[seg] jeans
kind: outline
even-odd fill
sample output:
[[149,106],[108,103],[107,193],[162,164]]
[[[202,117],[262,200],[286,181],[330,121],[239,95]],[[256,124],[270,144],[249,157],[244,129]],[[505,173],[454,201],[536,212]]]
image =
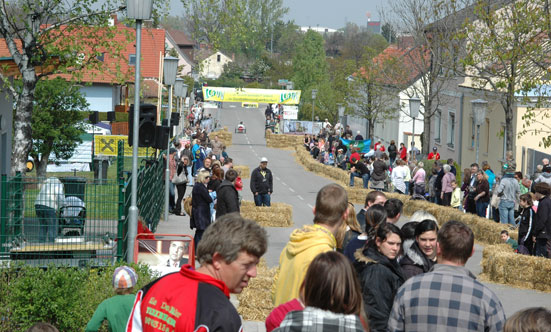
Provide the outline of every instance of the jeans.
[[190,165],[191,166],[187,166],[188,176],[188,186],[193,186],[194,182],[193,184],[192,166]]
[[514,211],[515,203],[514,201],[505,200],[501,200],[499,204],[499,219],[502,224],[508,224],[515,225]]
[[54,242],[57,235],[58,229],[58,224],[57,215],[55,209],[43,205],[37,204],[35,206],[36,214],[39,219],[40,226],[39,227],[39,243]]
[[410,181],[404,181],[405,185],[405,194],[407,195],[411,194],[409,192]]
[[478,216],[485,218],[486,216],[486,210],[489,204],[489,202],[483,202],[477,201],[476,204],[476,212]]
[[370,173],[366,173],[362,175],[360,173],[356,172],[351,172],[350,175],[350,186],[353,187],[354,185],[354,177],[357,177],[362,178],[363,182],[363,188],[367,189],[370,177]]
[[270,194],[266,194],[268,193],[264,194],[259,194],[254,196],[254,201],[256,206],[267,206],[267,207],[271,206],[270,203]]
[[547,246],[547,242],[548,240],[544,238],[541,239],[539,238],[536,239],[535,248],[535,256],[548,257]]

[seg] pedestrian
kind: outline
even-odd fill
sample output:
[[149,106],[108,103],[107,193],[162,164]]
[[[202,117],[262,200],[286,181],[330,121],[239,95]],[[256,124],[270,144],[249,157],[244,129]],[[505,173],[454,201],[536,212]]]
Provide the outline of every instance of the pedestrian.
[[476,190],[474,200],[476,203],[476,211],[478,216],[481,217],[486,218],[486,213],[489,203],[490,198],[489,195],[489,185],[486,174],[483,170],[478,170],[477,175],[477,183]]
[[461,201],[461,189],[457,186],[457,182],[454,178],[451,183],[452,189],[453,189],[451,197],[450,206],[453,208],[457,209],[461,209],[462,206]]
[[119,266],[114,271],[112,281],[113,288],[116,295],[105,300],[100,303],[87,325],[85,329],[86,332],[95,332],[100,329],[104,321],[107,321],[109,331],[116,332],[124,332],[134,304],[135,296],[133,293],[133,289],[138,279],[138,275],[132,267],[126,266]]
[[506,321],[503,332],[547,332],[551,330],[551,310],[541,307],[528,308],[517,312]]
[[453,173],[451,173],[451,169],[450,165],[446,164],[444,166],[443,164],[444,175],[442,178],[442,188],[440,196],[442,203],[443,206],[450,206],[453,189],[452,184],[451,186],[452,181],[455,181],[455,177]]
[[375,205],[379,205],[384,206],[387,199],[386,195],[382,192],[378,191],[370,191],[366,196],[365,204],[363,208],[357,213],[356,217],[359,224],[362,230],[366,229],[365,228],[366,222],[366,212],[371,206]]
[[412,180],[413,184],[413,195],[415,196],[424,197],[425,193],[425,185],[426,173],[424,169],[424,164],[421,160],[417,164],[417,169],[414,173]]
[[169,156],[168,160],[169,166],[169,213],[174,213],[175,208],[176,192],[175,194],[176,186],[172,181],[176,173],[177,167],[177,156],[178,150],[174,148],[169,148]]
[[348,216],[348,197],[346,191],[339,184],[330,184],[325,186],[317,193],[314,211],[314,224],[305,226],[292,232],[289,241],[281,253],[279,261],[279,269],[276,277],[274,297],[274,304],[277,306],[298,297],[300,285],[303,281],[307,268],[312,260],[320,253],[328,251],[334,251],[337,245],[335,237],[343,222]]
[[204,232],[211,222],[211,218],[210,203],[214,202],[209,193],[207,187],[210,177],[209,171],[202,170],[198,172],[196,181],[192,191],[192,207],[190,219],[190,228],[195,230],[194,241],[196,249],[200,241]]
[[370,329],[362,312],[362,302],[361,289],[356,275],[351,265],[341,253],[329,251],[315,257],[308,268],[302,288],[305,308],[299,311],[291,311],[274,331],[281,332],[304,331],[327,331],[360,332]]
[[266,157],[262,157],[260,162],[260,166],[254,169],[252,173],[251,172],[250,188],[254,196],[254,201],[256,206],[271,206],[271,195],[273,192],[273,178],[271,170],[267,168],[268,160]]
[[343,252],[348,259],[353,263],[355,260],[354,256],[357,250],[361,249],[365,246],[369,239],[374,238],[375,232],[376,227],[382,223],[386,222],[387,218],[387,213],[384,207],[380,204],[375,204],[368,208],[365,215],[365,224],[362,229],[362,233],[356,237],[351,239],[345,247]]
[[381,158],[377,158],[373,163],[373,170],[371,176],[371,187],[369,188],[380,191],[384,190],[384,184],[387,178],[388,165]]
[[389,223],[396,224],[399,220],[403,211],[403,202],[400,200],[396,198],[390,198],[384,203],[384,207],[387,213],[387,220],[385,220]]
[[228,213],[236,212],[240,212],[239,201],[238,193],[235,187],[235,182],[238,176],[237,171],[231,169],[226,172],[224,181],[220,185],[217,190],[216,218],[217,219],[224,215]]
[[429,153],[427,159],[430,160],[440,160],[440,155],[437,150],[437,148],[438,147],[434,146],[432,152]]
[[354,140],[358,141],[362,141],[364,140],[363,136],[362,136],[360,131],[358,130],[356,133],[355,139]]
[[436,262],[436,245],[438,226],[435,221],[428,219],[420,222],[415,228],[415,236],[414,240],[405,240],[403,246],[404,255],[399,262],[405,278],[407,279],[420,274],[429,272]]
[[510,245],[513,250],[516,251],[517,251],[518,247],[518,242],[510,237],[509,234],[510,233],[506,230],[502,230],[500,233],[500,236],[503,243]]
[[406,194],[406,187],[405,180],[407,176],[407,173],[409,170],[407,166],[405,166],[405,161],[400,159],[400,160],[395,161],[397,166],[393,168],[391,175],[391,180],[394,187],[394,192],[402,194]]
[[467,189],[465,208],[466,212],[474,214],[477,214],[477,211],[475,198],[477,195],[478,177],[479,169],[478,164],[474,163],[471,166],[471,175]]
[[507,163],[508,166],[496,189],[497,194],[500,198],[499,207],[499,215],[501,223],[516,226],[515,219],[515,206],[519,203],[518,198],[520,194],[520,188],[518,182],[515,178],[515,169],[516,165],[514,161]]
[[65,196],[64,191],[64,187],[60,180],[56,177],[47,178],[41,185],[39,192],[35,200],[35,207],[36,215],[39,220],[39,243],[51,242],[53,243],[58,233],[58,224],[57,213],[63,204]]
[[468,226],[458,221],[447,221],[438,232],[436,249],[437,255],[437,264],[433,266],[431,271],[408,279],[396,294],[388,323],[388,331],[502,331],[505,323],[505,312],[499,299],[488,287],[476,280],[476,277],[464,266],[474,251],[474,234]]
[[534,243],[533,239],[534,235],[534,228],[536,216],[536,210],[533,205],[533,201],[532,196],[529,192],[520,196],[519,226],[518,231],[518,242],[520,246],[524,246],[526,249],[526,251],[522,253],[520,249],[519,252],[524,254],[533,255],[534,253]]
[[400,149],[399,151],[400,155],[400,159],[404,161],[407,161],[407,149],[404,144],[405,143],[400,143]]
[[364,302],[364,308],[366,315],[369,319],[370,330],[375,332],[386,331],[389,316],[392,306],[394,295],[405,280],[402,270],[396,259],[401,252],[402,235],[400,230],[397,226],[387,223],[381,223],[375,230],[376,234],[374,239],[370,239],[365,248],[360,252],[355,253],[355,261],[354,265],[359,276]]
[[185,331],[242,331],[241,319],[230,299],[230,293],[239,294],[257,274],[257,265],[267,248],[267,235],[265,230],[255,222],[242,218],[238,213],[230,213],[220,218],[205,231],[204,236],[196,250],[200,267],[194,270],[189,264],[182,267],[178,273],[172,273],[158,279],[141,289],[136,296],[134,308],[127,325],[126,332]]
[[215,135],[214,139],[211,144],[212,146],[212,152],[216,158],[216,160],[220,160],[221,155],[222,153],[222,149],[224,145],[219,139],[218,135]]
[[395,140],[391,140],[390,144],[388,147],[388,153],[390,160],[390,166],[394,165],[394,163],[396,159],[398,150],[395,144]]
[[173,179],[173,183],[175,177],[178,181],[178,183],[175,183],[177,192],[177,198],[174,211],[172,212],[176,215],[180,215],[185,216],[185,212],[182,211],[182,201],[185,195],[187,187],[188,178],[188,171],[189,161],[188,156],[182,154],[180,161],[177,165],[176,173]]
[[534,226],[535,250],[535,256],[549,257],[549,252],[548,245],[551,233],[551,200],[549,196],[551,192],[551,188],[546,182],[539,182],[534,186],[535,196],[538,201],[538,204],[536,216],[536,222]]
[[370,172],[366,165],[364,163],[353,157],[351,160],[350,179],[350,184],[349,182],[350,187],[354,187],[354,178],[357,177],[362,178],[363,182],[363,188],[367,190],[370,177]]
[[542,173],[534,180],[534,184],[535,183],[543,182],[548,184],[551,185],[551,165],[546,165],[542,167]]
[[363,229],[358,222],[356,217],[354,204],[348,202],[348,216],[345,221],[342,225],[338,232],[336,237],[337,245],[337,250],[342,253],[348,244],[351,240],[356,238],[363,233]]

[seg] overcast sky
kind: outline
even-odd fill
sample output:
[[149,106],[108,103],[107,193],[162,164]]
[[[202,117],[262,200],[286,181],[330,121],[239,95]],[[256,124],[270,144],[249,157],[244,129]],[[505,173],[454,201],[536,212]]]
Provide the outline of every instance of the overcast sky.
[[[294,20],[297,25],[302,26],[317,26],[337,29],[345,26],[346,22],[352,22],[361,25],[365,25],[367,21],[366,13],[370,12],[373,21],[379,20],[379,8],[385,8],[386,0],[283,0],[284,5],[290,8],[289,12],[285,18],[287,20]],[[175,14],[180,15],[183,11],[183,6],[181,0],[171,0],[171,15]]]

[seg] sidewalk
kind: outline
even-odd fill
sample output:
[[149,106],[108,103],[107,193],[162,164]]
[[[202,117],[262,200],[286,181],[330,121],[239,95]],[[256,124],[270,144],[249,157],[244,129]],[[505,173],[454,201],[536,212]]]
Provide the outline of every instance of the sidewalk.
[[[187,234],[193,236],[195,232],[189,228],[189,216],[177,216],[170,213],[168,221],[161,220],[158,225],[156,233],[161,234]],[[250,332],[266,332],[264,322],[250,321],[243,321],[243,331]],[[232,294],[230,301],[234,304],[237,309],[238,301],[236,296]],[[186,196],[191,193],[191,186],[186,191]]]

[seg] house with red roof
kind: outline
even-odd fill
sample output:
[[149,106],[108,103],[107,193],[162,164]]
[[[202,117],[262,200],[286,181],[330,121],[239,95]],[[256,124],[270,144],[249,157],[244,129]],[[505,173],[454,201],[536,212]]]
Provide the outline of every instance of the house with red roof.
[[193,60],[194,48],[194,44],[190,42],[187,36],[183,32],[176,30],[166,30],[166,38],[165,42],[167,51],[171,56],[175,56],[179,59],[178,66],[180,70],[178,74],[180,76],[191,76],[196,64]]

